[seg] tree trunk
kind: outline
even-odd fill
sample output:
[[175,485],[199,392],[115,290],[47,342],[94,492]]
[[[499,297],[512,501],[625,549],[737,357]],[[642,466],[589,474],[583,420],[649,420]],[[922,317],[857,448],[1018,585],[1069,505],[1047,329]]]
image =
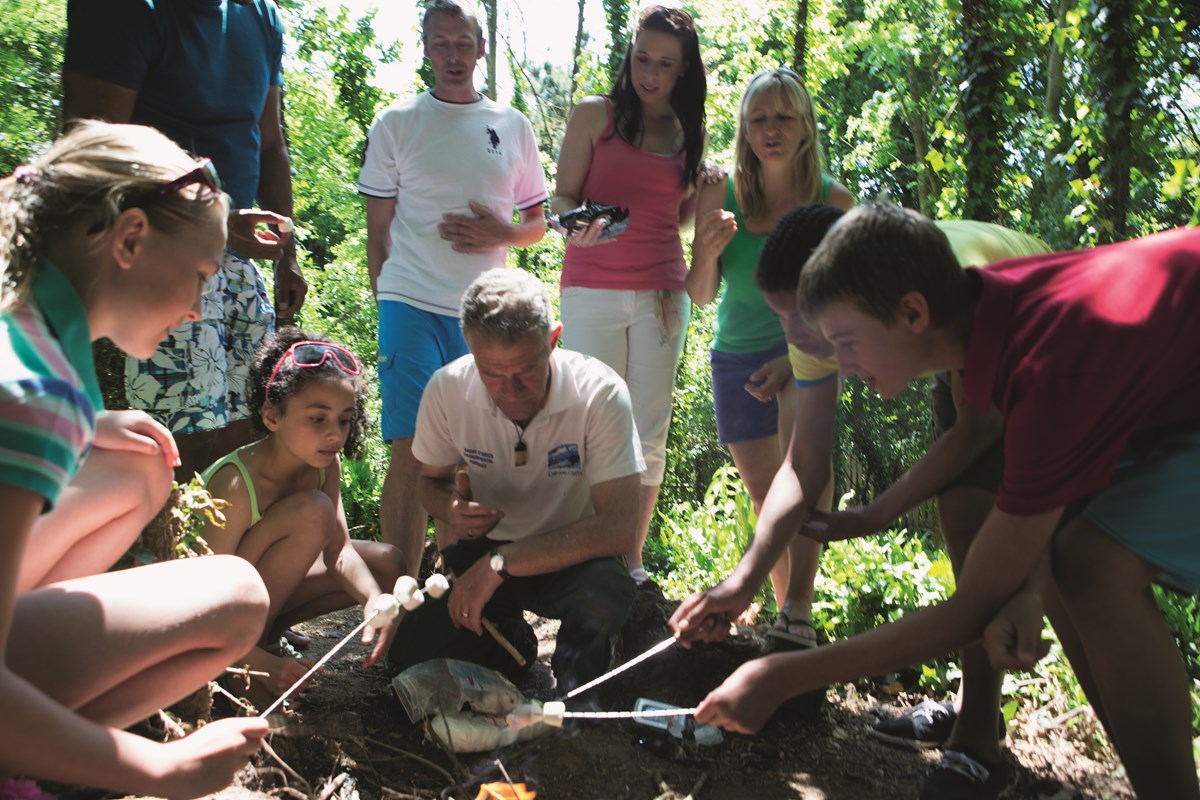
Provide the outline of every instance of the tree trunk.
[[806,78],[807,34],[808,12],[808,0],[798,0],[795,17],[795,28],[793,58],[793,70],[803,78]]
[[577,25],[574,44],[571,67],[569,104],[572,108],[575,103],[575,98],[578,88],[578,79],[580,68],[580,61],[584,40],[584,29],[586,0],[578,0]]
[[497,34],[497,0],[485,0],[484,5],[487,18],[487,34],[488,44],[485,55],[487,74],[486,87],[484,93],[494,102],[497,98],[497,81],[496,60],[498,47]]
[[1064,52],[1058,45],[1053,31],[1061,30],[1065,26],[1067,10],[1070,0],[1056,0],[1054,11],[1054,28],[1048,45],[1046,87],[1043,109],[1043,116],[1049,120],[1056,121],[1061,118],[1061,105],[1064,86]]
[[1004,38],[994,26],[994,20],[1002,18],[994,0],[963,0],[961,15],[963,41],[960,63],[960,76],[963,88],[961,102],[967,144],[965,169],[966,173],[963,218],[992,222],[998,221],[998,193],[1004,160],[1003,147],[1004,135],[1001,109],[1004,93]]
[[920,212],[928,216],[935,216],[933,202],[938,193],[937,177],[927,158],[930,148],[926,124],[926,117],[920,86],[920,76],[915,59],[910,55],[907,61],[908,99],[904,105],[906,118],[913,140],[915,155],[917,178],[918,204]]
[[1098,236],[1100,243],[1126,239],[1130,196],[1130,173],[1133,154],[1132,119],[1133,110],[1141,96],[1133,24],[1132,0],[1110,0],[1099,33],[1098,71],[1104,110],[1104,138],[1100,171],[1102,183],[1106,191],[1100,210],[1102,222]]
[[628,46],[628,35],[629,5],[627,0],[604,0],[604,4],[608,28],[610,35],[610,47],[608,59],[608,70],[611,80],[615,80]]

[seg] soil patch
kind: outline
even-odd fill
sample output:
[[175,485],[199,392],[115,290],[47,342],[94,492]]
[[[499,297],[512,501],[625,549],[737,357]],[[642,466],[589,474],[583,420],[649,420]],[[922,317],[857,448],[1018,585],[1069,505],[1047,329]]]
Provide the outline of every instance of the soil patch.
[[[505,780],[500,769],[545,800],[564,798],[628,800],[835,798],[839,800],[916,799],[923,778],[938,758],[937,751],[920,753],[884,746],[866,732],[885,710],[879,699],[840,686],[793,700],[779,710],[760,734],[750,737],[726,734],[721,744],[708,747],[681,745],[629,720],[575,721],[545,738],[483,754],[451,755],[429,739],[421,725],[410,724],[383,667],[361,670],[362,647],[352,642],[328,663],[318,682],[306,690],[278,722],[269,748],[240,779],[241,788],[221,795],[242,798],[248,791],[281,797],[354,798],[477,798],[481,784]],[[639,696],[690,708],[743,662],[768,652],[776,642],[750,626],[724,642],[687,651],[674,647],[568,703],[568,710],[631,710]],[[1108,752],[1093,756],[1054,730],[1031,737],[1019,719],[1010,727],[1008,746],[1017,781],[1005,797],[1050,800],[1085,798],[1131,800],[1134,796]],[[624,639],[624,660],[667,637],[666,620],[675,603],[642,591]],[[538,620],[539,659],[518,685],[530,698],[555,699],[549,666],[555,623]],[[308,656],[318,658],[357,624],[358,610],[347,610],[302,626],[314,640]]]

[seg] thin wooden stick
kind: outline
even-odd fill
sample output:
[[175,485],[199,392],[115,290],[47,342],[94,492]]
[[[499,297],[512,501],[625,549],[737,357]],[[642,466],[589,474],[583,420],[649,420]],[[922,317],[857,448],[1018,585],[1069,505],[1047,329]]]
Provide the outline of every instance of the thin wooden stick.
[[482,626],[495,640],[499,644],[512,656],[519,666],[525,667],[527,664],[526,660],[517,649],[498,629],[488,618],[484,617],[481,620]]
[[706,781],[707,777],[707,773],[702,773],[701,775],[684,800],[695,800]]
[[422,757],[368,737],[366,741],[376,746],[381,747],[394,753],[399,756],[411,759],[437,772],[441,775],[451,784],[459,783],[454,776],[448,771]]

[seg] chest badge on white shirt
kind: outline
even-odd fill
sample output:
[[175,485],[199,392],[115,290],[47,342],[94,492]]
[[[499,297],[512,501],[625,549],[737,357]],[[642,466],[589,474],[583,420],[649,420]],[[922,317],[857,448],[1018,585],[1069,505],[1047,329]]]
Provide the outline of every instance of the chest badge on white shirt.
[[489,145],[487,149],[488,153],[493,155],[502,156],[504,152],[500,149],[501,143],[499,135],[493,126],[489,125],[485,127]]
[[553,475],[577,475],[582,474],[582,463],[578,445],[573,443],[558,444],[548,451],[548,474]]

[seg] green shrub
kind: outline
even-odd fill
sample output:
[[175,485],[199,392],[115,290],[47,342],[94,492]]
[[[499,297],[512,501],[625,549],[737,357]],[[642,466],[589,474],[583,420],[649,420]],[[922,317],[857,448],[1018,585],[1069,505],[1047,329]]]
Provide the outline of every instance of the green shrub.
[[[740,560],[753,532],[756,518],[750,498],[734,466],[728,465],[717,468],[699,506],[687,500],[675,504],[668,513],[660,515],[659,537],[648,562],[665,593],[673,597],[683,597],[715,584],[730,574]],[[765,604],[770,593],[764,587],[755,599]]]

